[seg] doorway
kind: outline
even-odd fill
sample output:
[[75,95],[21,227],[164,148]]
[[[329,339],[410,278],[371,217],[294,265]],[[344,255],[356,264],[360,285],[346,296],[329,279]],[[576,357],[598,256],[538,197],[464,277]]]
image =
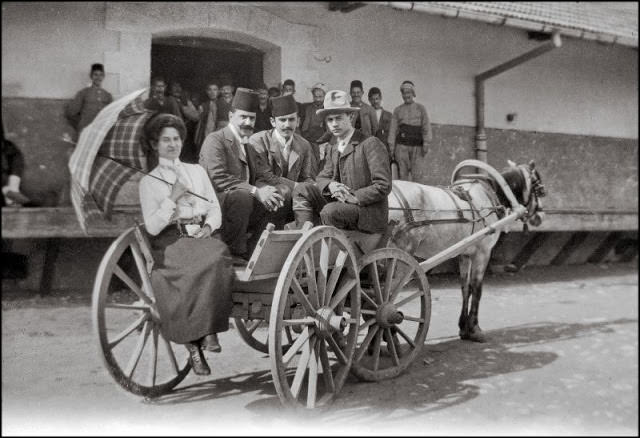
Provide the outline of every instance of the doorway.
[[199,37],[159,37],[153,39],[151,51],[151,77],[158,76],[164,77],[168,84],[177,81],[182,85],[182,89],[187,91],[199,101],[205,99],[205,90],[208,83],[213,82],[221,86],[228,83],[236,87],[255,89],[261,86],[263,82],[263,52],[251,46],[227,40]]

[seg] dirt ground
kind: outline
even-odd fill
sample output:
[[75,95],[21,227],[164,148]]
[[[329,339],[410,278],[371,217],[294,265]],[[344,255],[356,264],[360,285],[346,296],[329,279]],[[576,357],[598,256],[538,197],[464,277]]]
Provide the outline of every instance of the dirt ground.
[[432,315],[426,346],[405,373],[392,380],[370,383],[350,377],[331,408],[295,414],[281,407],[271,380],[268,356],[246,346],[233,329],[221,335],[222,354],[206,354],[214,372],[208,377],[189,375],[173,393],[150,402],[125,392],[113,381],[102,364],[91,325],[89,290],[61,291],[45,298],[14,289],[8,281],[2,286],[2,435],[453,435],[638,435],[638,263],[529,268],[515,274],[493,274],[486,278],[479,322],[489,339],[483,345],[457,339],[457,319],[460,308],[460,293],[454,276],[431,277]]

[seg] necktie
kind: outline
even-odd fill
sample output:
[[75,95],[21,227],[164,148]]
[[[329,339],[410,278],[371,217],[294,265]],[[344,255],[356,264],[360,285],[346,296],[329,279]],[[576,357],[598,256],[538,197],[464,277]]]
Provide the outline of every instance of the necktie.
[[286,142],[282,150],[282,154],[284,159],[286,163],[288,163],[290,151],[290,144]]

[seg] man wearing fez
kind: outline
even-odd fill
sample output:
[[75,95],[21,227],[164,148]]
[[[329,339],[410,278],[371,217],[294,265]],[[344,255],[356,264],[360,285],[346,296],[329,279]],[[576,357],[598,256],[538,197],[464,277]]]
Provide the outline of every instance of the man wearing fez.
[[297,126],[299,122],[296,103],[292,95],[285,96],[276,97],[271,100],[271,106],[272,116],[270,120],[273,129],[256,133],[249,140],[257,158],[256,171],[256,184],[260,186],[265,184],[277,187],[285,199],[284,204],[277,212],[273,220],[277,228],[282,229],[286,223],[295,220],[292,209],[292,194],[296,186],[303,181],[313,183],[317,172],[317,163],[309,142],[295,132]]
[[392,156],[398,164],[399,179],[411,181],[415,175],[412,171],[419,154],[422,158],[430,150],[428,145],[432,138],[431,127],[428,114],[424,106],[414,101],[416,95],[414,85],[411,81],[404,81],[401,85],[400,90],[404,103],[394,109],[388,137],[389,148]]
[[284,200],[275,187],[267,185],[256,187],[256,158],[248,146],[249,137],[253,132],[258,104],[257,92],[242,88],[238,88],[231,104],[231,108],[228,114],[229,124],[222,129],[207,135],[200,151],[200,163],[207,171],[218,196],[223,214],[221,231],[223,240],[230,248],[232,255],[248,260],[260,236],[270,219],[270,212],[278,209]]
[[371,233],[380,233],[385,231],[388,218],[388,204],[387,197],[391,190],[391,172],[389,160],[385,145],[377,138],[372,136],[368,137],[352,126],[352,122],[359,108],[350,106],[347,93],[338,90],[328,91],[324,101],[324,108],[319,111],[333,136],[324,167],[317,176],[315,184],[307,183],[299,184],[296,188],[293,205],[297,226],[300,227],[306,221],[317,223],[315,213],[319,212],[321,223],[344,229],[355,230]]
[[104,64],[96,63],[91,65],[90,75],[91,85],[79,91],[65,109],[67,119],[77,131],[78,137],[83,128],[93,121],[96,116],[102,109],[113,101],[112,95],[102,87],[102,83],[105,77]]

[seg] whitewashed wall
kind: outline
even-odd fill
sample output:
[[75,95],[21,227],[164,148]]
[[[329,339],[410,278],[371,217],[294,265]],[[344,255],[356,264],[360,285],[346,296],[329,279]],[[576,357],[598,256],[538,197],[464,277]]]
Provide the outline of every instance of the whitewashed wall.
[[[473,76],[536,47],[540,42],[527,40],[525,31],[459,19],[449,19],[417,12],[398,11],[382,6],[368,6],[346,13],[328,11],[326,2],[309,4],[171,3],[54,3],[2,3],[2,95],[11,97],[68,98],[88,82],[88,66],[94,62],[105,62],[107,71],[105,86],[117,96],[147,85],[150,68],[150,49],[152,36],[183,35],[222,37],[254,45],[265,52],[265,80],[270,86],[290,76],[298,83],[297,100],[310,100],[309,86],[320,79],[333,88],[346,89],[352,79],[362,79],[366,89],[375,85],[383,90],[385,106],[390,109],[400,103],[398,87],[402,80],[410,79],[417,85],[418,101],[425,103],[435,124],[475,125]],[[488,81],[486,89],[486,123],[487,127],[638,139],[638,50],[564,38],[562,47]],[[506,113],[518,113],[514,123],[506,121]]]

